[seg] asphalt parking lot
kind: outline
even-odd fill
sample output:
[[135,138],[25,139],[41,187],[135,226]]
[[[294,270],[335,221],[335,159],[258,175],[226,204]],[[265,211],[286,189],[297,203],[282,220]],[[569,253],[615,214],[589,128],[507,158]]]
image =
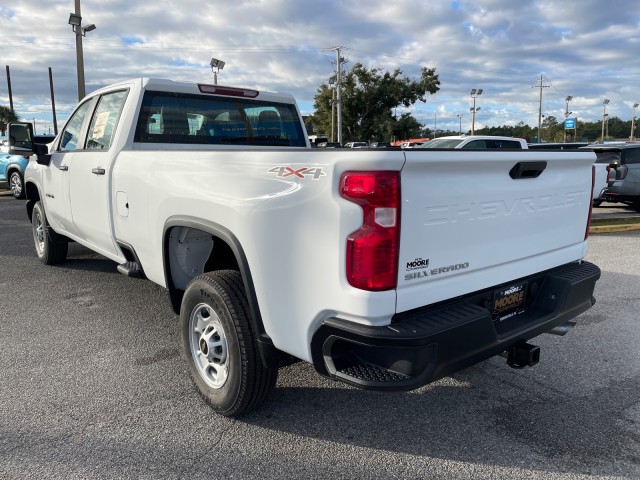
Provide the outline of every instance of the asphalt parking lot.
[[541,347],[541,363],[532,369],[512,370],[498,357],[413,392],[385,394],[360,391],[322,378],[302,362],[281,370],[276,390],[260,410],[234,421],[214,415],[193,389],[178,350],[178,324],[165,291],[150,282],[126,278],[116,272],[115,263],[72,243],[68,262],[48,268],[36,259],[23,202],[0,194],[0,467],[1,479],[202,478],[351,478],[527,479],[640,478],[640,278],[640,231],[591,235],[588,259],[602,267],[602,276],[596,288],[597,305],[578,318],[577,328],[564,337],[545,335],[532,341]]

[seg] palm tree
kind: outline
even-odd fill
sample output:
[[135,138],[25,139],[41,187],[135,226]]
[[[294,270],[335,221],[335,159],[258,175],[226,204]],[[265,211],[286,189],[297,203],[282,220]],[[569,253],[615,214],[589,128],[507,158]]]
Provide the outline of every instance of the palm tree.
[[14,111],[9,108],[5,106],[0,105],[0,134],[6,135],[7,123],[14,122],[19,120],[18,115]]

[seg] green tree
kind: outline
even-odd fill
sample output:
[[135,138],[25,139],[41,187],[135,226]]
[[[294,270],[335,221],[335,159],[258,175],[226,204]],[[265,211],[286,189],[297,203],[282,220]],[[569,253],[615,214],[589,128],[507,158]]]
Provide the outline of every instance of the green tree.
[[563,124],[559,123],[555,116],[545,116],[541,124],[541,128],[542,130],[541,135],[544,140],[548,142],[563,142]]
[[7,123],[14,122],[20,120],[17,114],[9,108],[5,106],[0,105],[0,132],[2,135],[6,135]]
[[[440,83],[434,69],[422,68],[420,79],[413,80],[403,75],[401,70],[397,69],[392,72],[385,72],[377,68],[368,68],[358,63],[342,78],[342,116],[344,141],[356,141],[389,140],[394,131],[410,129],[406,113],[397,118],[392,114],[394,108],[400,106],[408,107],[419,101],[426,102],[427,95],[437,93]],[[315,129],[326,133],[331,131],[331,116],[334,93],[329,84],[321,84],[315,96],[315,113],[311,120]],[[422,128],[415,118],[412,128]],[[331,80],[336,81],[334,76]]]

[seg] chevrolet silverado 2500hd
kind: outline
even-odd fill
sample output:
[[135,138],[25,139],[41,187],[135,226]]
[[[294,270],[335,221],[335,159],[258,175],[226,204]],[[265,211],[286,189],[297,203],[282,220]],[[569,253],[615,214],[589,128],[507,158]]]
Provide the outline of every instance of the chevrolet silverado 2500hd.
[[215,411],[228,416],[238,415],[260,404],[275,385],[279,365],[303,359],[321,374],[363,389],[411,390],[501,353],[514,368],[538,363],[539,349],[526,341],[543,333],[565,333],[572,325],[572,319],[591,307],[599,268],[585,260],[593,181],[593,152],[385,150],[381,149],[331,150],[310,148],[298,108],[290,95],[213,85],[183,83],[153,79],[135,79],[98,90],[82,100],[53,142],[46,146],[32,142],[29,124],[10,125],[12,152],[38,155],[26,169],[25,188],[36,253],[46,265],[65,261],[68,241],[75,241],[115,261],[122,274],[146,278],[168,289],[173,308],[180,315],[182,350],[195,386]]

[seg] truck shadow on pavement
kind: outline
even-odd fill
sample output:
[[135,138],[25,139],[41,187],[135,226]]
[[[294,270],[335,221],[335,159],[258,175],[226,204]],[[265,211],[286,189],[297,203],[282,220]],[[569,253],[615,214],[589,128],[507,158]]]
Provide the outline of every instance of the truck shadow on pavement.
[[[637,393],[640,389],[640,375],[617,381],[584,395],[570,395],[553,389],[527,375],[527,380],[517,377],[520,373],[511,372],[496,359],[486,362],[413,392],[403,393],[364,392],[347,387],[337,388],[329,382],[326,388],[278,388],[262,410],[241,419],[245,422],[299,436],[412,455],[516,467],[535,464],[536,469],[591,474],[594,470],[609,474],[621,474],[613,465],[623,462],[637,465],[640,474],[640,413]],[[309,368],[305,365],[295,365],[294,369]]]

